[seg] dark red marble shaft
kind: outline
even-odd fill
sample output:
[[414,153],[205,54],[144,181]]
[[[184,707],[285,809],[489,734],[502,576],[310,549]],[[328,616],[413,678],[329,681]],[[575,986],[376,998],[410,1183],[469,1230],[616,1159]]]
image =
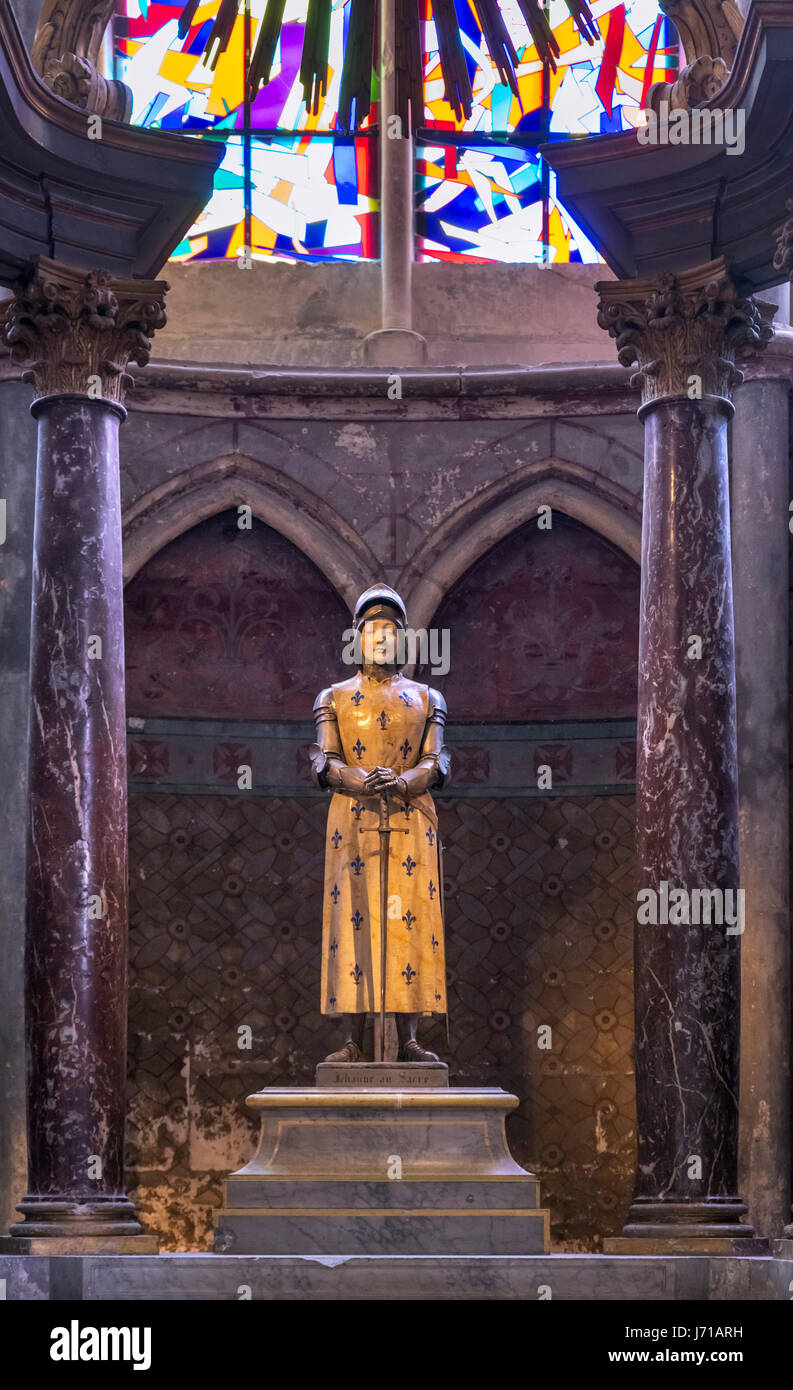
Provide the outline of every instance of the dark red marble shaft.
[[126,1040],[127,833],[122,558],[117,431],[124,408],[77,394],[42,397],[32,406],[39,428],[35,520],[31,661],[26,978],[28,1079],[29,1191],[19,1208],[26,1218],[13,1231],[21,1235],[135,1234],[141,1230],[123,1188]]
[[[663,914],[662,883],[672,890],[733,890],[724,905],[735,914],[739,884],[736,719],[727,439],[728,401],[715,398],[694,401],[675,394],[644,405],[645,467],[637,738],[637,815],[638,889],[656,892],[659,914]],[[727,924],[643,923],[638,915],[635,952],[635,1047],[638,1137],[637,1187],[624,1235],[657,1236],[753,1235],[751,1227],[737,1225],[744,1208],[737,1195],[740,935],[727,933]]]

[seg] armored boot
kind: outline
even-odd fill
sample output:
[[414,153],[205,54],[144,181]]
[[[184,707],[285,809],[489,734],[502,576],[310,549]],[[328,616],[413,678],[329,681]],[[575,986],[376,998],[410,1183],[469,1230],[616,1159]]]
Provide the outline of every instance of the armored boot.
[[363,1060],[363,1047],[364,1033],[367,1014],[347,1014],[345,1018],[348,1036],[343,1046],[326,1057],[325,1061],[331,1063],[348,1063]]
[[418,1015],[397,1013],[395,1016],[399,1045],[397,1061],[408,1063],[436,1063],[440,1060],[436,1054],[422,1047],[416,1040],[416,1033],[418,1021]]

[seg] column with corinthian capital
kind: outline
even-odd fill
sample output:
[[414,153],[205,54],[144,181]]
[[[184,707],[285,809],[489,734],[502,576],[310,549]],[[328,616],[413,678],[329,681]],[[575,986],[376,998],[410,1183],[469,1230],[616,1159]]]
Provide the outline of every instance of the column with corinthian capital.
[[30,674],[29,807],[25,968],[29,1160],[28,1191],[18,1208],[23,1215],[2,1248],[44,1253],[157,1250],[154,1238],[142,1235],[134,1206],[124,1192],[123,1159],[126,1069],[127,834],[122,559],[118,437],[130,361],[146,364],[152,331],[164,324],[165,283],[117,279],[101,271],[86,273],[43,258],[4,307],[3,335],[16,361],[25,364],[36,395],[32,409],[38,424]]
[[599,324],[615,338],[621,363],[638,367],[633,381],[641,387],[645,458],[637,729],[637,840],[638,886],[635,943],[635,1051],[638,1155],[635,1195],[622,1237],[604,1243],[606,1251],[627,1253],[751,1251],[752,1227],[742,1222],[746,1209],[737,1189],[741,904],[739,884],[735,661],[731,569],[727,425],[732,413],[731,390],[741,379],[735,356],[765,343],[772,334],[758,307],[732,281],[723,261],[658,279],[600,283]]

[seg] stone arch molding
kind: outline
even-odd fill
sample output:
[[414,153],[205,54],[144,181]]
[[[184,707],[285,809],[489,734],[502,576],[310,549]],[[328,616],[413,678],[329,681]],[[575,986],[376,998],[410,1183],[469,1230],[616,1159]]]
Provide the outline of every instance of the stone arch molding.
[[379,575],[381,568],[374,554],[337,512],[319,497],[277,471],[244,455],[225,455],[186,471],[149,490],[127,508],[123,516],[124,582],[128,582],[150,558],[171,541],[204,520],[224,510],[248,503],[257,518],[282,534],[314,562],[352,610],[359,594]]
[[485,553],[514,530],[536,516],[541,505],[548,505],[585,525],[623,551],[638,565],[641,559],[641,499],[617,483],[607,479],[578,464],[553,458],[526,465],[508,478],[492,484],[460,506],[437,529],[404,568],[397,585],[406,601],[411,625],[416,628],[429,627],[440,602],[456,581]]

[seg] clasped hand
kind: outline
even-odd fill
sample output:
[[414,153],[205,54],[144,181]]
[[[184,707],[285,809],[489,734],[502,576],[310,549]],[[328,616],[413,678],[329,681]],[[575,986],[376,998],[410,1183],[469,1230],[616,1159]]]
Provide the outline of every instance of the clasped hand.
[[367,776],[364,783],[364,792],[369,795],[377,795],[384,792],[391,795],[403,793],[403,787],[397,774],[390,768],[379,766],[371,771]]

